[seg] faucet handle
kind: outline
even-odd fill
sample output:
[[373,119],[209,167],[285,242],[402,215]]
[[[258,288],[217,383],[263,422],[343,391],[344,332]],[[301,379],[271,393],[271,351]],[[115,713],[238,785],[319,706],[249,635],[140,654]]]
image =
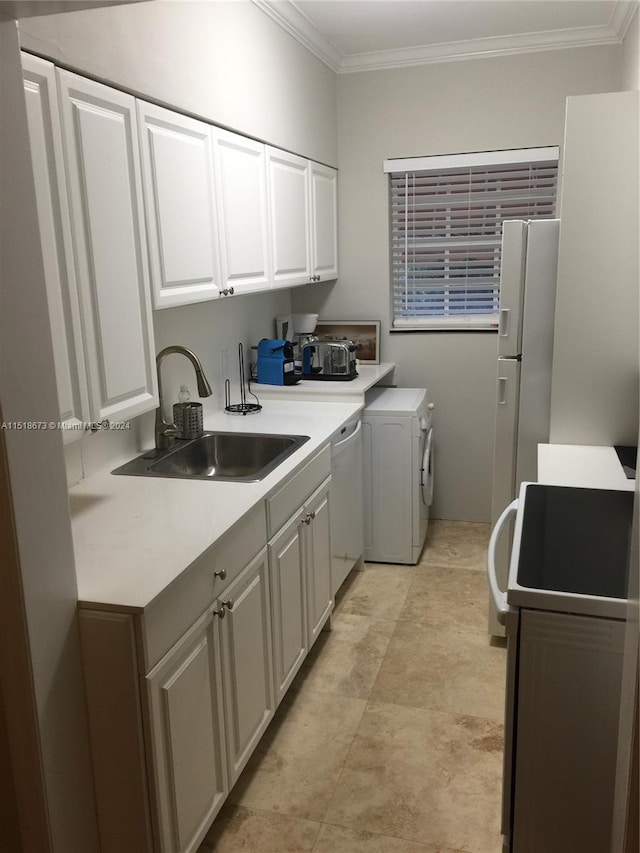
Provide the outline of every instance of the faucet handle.
[[179,430],[176,425],[172,423],[173,424],[167,424],[161,431],[157,439],[157,448],[164,450],[171,448],[175,443]]

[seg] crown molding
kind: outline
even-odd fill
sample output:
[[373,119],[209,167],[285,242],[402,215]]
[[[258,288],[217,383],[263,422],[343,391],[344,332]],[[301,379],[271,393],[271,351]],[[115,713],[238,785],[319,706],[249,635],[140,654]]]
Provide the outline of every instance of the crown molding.
[[255,5],[268,15],[334,72],[340,73],[345,57],[326,37],[322,35],[306,16],[294,3],[287,0],[251,0]]
[[638,0],[618,0],[614,7],[609,24],[485,38],[350,55],[345,55],[331,42],[321,34],[293,0],[252,0],[260,8],[337,74],[413,66],[425,64],[512,55],[522,53],[616,44],[621,43],[638,9]]

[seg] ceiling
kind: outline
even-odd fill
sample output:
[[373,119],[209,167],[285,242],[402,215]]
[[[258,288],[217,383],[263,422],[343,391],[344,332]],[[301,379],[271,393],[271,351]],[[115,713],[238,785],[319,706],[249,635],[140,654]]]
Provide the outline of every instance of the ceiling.
[[621,43],[639,4],[620,0],[252,0],[337,73],[341,73],[552,49]]

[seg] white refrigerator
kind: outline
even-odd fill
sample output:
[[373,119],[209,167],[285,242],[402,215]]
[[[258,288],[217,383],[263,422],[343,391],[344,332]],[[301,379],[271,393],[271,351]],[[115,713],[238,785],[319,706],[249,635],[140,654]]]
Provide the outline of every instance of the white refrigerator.
[[[503,223],[501,264],[495,431],[492,496],[492,526],[507,505],[517,496],[522,481],[537,481],[537,444],[548,442],[549,434],[554,319],[560,219],[541,220],[510,220]],[[496,553],[497,578],[501,589],[506,590],[511,536],[503,535]],[[504,629],[498,622],[493,604],[489,604],[489,634],[496,636],[504,635]]]

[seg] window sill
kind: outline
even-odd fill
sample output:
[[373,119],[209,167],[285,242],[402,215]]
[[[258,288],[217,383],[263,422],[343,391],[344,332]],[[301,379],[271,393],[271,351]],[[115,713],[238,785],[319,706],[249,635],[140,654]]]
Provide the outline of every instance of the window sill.
[[484,325],[480,326],[462,325],[458,326],[451,324],[447,325],[443,324],[435,326],[426,326],[412,325],[393,327],[389,330],[389,334],[411,334],[418,333],[422,334],[429,333],[482,333],[497,334],[499,330],[497,325],[493,326]]

